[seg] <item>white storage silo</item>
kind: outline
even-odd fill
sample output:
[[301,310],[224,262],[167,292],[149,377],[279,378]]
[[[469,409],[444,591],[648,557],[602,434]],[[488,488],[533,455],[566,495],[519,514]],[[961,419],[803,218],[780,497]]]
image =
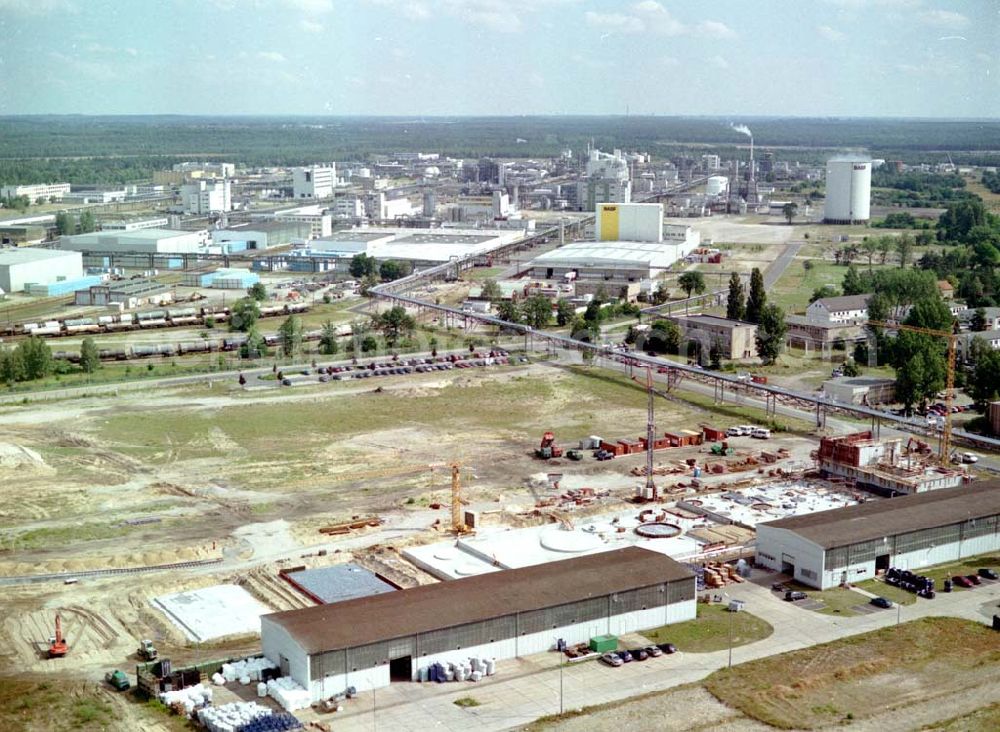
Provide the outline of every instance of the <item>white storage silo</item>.
[[728,188],[728,178],[724,176],[712,176],[707,179],[706,186],[706,195],[711,196],[716,196],[726,193]]
[[826,171],[826,194],[824,210],[824,223],[849,224],[866,222],[870,219],[871,160],[862,158],[835,158],[828,161]]

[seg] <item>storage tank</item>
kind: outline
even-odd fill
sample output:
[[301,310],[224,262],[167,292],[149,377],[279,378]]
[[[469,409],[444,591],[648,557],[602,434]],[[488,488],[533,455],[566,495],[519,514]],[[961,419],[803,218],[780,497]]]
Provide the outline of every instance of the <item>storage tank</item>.
[[706,186],[706,194],[709,196],[715,196],[723,194],[728,190],[728,178],[724,176],[712,176],[707,179]]
[[826,194],[824,210],[824,223],[851,224],[870,221],[871,171],[872,167],[870,159],[857,157],[835,158],[828,161],[826,171]]

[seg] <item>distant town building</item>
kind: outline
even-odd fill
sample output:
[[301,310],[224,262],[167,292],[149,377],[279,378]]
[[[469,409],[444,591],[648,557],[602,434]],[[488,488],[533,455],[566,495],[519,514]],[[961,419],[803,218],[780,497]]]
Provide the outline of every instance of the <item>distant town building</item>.
[[808,317],[813,320],[830,323],[856,323],[868,320],[868,302],[871,297],[870,293],[861,295],[839,296],[818,299],[808,306],[806,312]]
[[204,216],[214,213],[232,211],[231,182],[227,179],[212,181],[200,180],[182,185],[180,190],[181,206],[184,213]]
[[69,183],[54,183],[48,184],[11,185],[0,187],[0,197],[7,198],[13,198],[25,196],[33,203],[38,202],[45,202],[51,199],[61,200],[66,195],[70,193],[71,187]]

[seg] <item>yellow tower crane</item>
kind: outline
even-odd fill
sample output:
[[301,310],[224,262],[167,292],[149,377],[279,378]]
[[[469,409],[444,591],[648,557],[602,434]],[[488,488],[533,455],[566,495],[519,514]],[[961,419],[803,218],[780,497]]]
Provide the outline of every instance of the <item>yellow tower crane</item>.
[[461,463],[455,462],[450,464],[452,473],[451,480],[451,501],[452,529],[455,534],[463,534],[468,532],[469,530],[462,517],[461,480]]
[[945,398],[946,412],[940,439],[939,454],[939,461],[943,464],[948,464],[951,443],[952,423],[952,407],[954,386],[957,343],[958,336],[953,332],[901,324],[891,324],[879,321],[868,320],[868,325],[889,329],[900,330],[947,338],[948,348],[946,367],[946,379]]

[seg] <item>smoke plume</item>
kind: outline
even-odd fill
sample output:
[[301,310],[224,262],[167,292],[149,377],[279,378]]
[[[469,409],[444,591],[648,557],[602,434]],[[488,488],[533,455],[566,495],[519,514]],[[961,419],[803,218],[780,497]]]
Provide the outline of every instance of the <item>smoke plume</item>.
[[750,129],[745,125],[735,125],[731,124],[730,126],[732,130],[752,138],[753,135]]

